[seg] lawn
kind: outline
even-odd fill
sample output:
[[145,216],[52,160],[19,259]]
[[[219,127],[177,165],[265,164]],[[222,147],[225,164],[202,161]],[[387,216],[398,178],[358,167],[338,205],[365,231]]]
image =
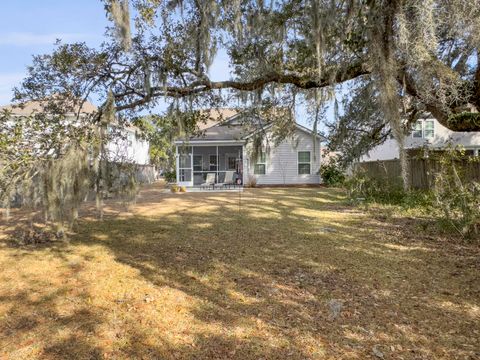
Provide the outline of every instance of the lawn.
[[430,228],[428,221],[364,212],[347,204],[340,191],[322,188],[250,189],[242,193],[164,193],[159,185],[143,189],[137,205],[127,212],[120,203],[109,202],[104,222],[94,220],[88,207],[69,242],[23,246],[12,241],[15,226],[21,223],[21,214],[17,212],[9,223],[0,223],[0,359],[356,359],[375,358],[396,359],[475,359],[480,357],[480,292],[478,244],[454,241]]

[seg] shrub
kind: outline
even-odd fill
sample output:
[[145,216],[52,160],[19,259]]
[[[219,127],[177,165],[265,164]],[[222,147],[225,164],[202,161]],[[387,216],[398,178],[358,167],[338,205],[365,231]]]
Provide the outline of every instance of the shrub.
[[183,193],[187,192],[187,190],[185,186],[181,186],[179,190],[179,191]]
[[383,178],[370,178],[363,171],[358,171],[344,181],[344,185],[347,191],[349,198],[354,202],[362,201],[393,205],[399,205],[405,208],[429,208],[433,202],[431,193],[426,191],[416,190],[405,191],[399,182],[393,182]]
[[322,178],[324,184],[331,186],[337,186],[342,185],[345,180],[345,175],[343,167],[341,166],[336,158],[332,157],[327,163],[321,165],[319,172]]
[[440,169],[435,178],[434,187],[434,192],[436,203],[442,211],[441,218],[449,224],[463,236],[469,236],[473,234],[477,234],[480,226],[480,183],[474,181],[466,182],[458,162],[464,157],[464,150],[455,147],[448,147],[446,151],[440,158]]
[[176,180],[176,172],[174,171],[167,171],[165,172],[164,173],[164,177],[166,182],[171,183],[175,182]]
[[172,193],[178,193],[180,191],[180,187],[178,185],[174,184],[172,185],[171,185],[170,189]]

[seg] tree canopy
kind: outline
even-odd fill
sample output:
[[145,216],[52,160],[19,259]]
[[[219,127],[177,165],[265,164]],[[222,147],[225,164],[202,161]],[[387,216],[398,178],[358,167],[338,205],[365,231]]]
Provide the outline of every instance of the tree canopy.
[[[110,36],[99,49],[90,49],[84,44],[60,44],[52,54],[35,57],[28,77],[16,93],[18,99],[44,97],[61,92],[83,98],[94,93],[105,94],[109,89],[113,92],[117,111],[136,111],[154,107],[161,98],[181,104],[220,103],[220,90],[227,89],[221,94],[252,101],[287,94],[292,98],[300,92],[319,88],[323,94],[316,99],[330,99],[335,85],[348,81],[376,81],[380,98],[389,96],[391,100],[379,101],[377,105],[391,108],[403,118],[422,111],[429,111],[444,125],[453,130],[480,131],[480,69],[478,60],[480,39],[480,4],[478,0],[469,1],[359,0],[279,0],[275,1],[249,0],[224,1],[216,0],[173,0],[169,1],[143,0],[105,0],[105,8],[116,26],[108,31]],[[207,71],[219,47],[227,50],[235,74],[220,81],[211,81]]]

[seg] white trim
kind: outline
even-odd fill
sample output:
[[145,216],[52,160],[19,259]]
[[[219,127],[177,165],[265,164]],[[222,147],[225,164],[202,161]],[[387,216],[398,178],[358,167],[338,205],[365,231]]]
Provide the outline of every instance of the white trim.
[[[253,167],[253,175],[258,176],[263,176],[267,175],[267,153],[266,151],[262,151],[262,154],[263,152],[265,158],[264,161],[265,162],[258,162],[258,159],[254,162]],[[256,174],[255,171],[255,167],[257,164],[260,165],[264,165],[265,169],[265,173],[263,174]]]
[[237,145],[241,145],[245,144],[245,140],[190,140],[192,141],[184,140],[176,140],[173,144],[180,145],[187,144],[185,145],[193,144],[196,146],[211,146],[211,144],[217,144],[220,146],[224,143],[228,145],[237,144]]
[[320,138],[321,140],[325,140],[325,138],[321,135],[317,133],[318,134],[314,134],[313,131],[301,125],[296,122],[295,123],[296,127],[300,130],[305,132],[306,133],[310,135],[315,135],[316,138]]
[[[431,119],[429,118],[427,119],[419,119],[415,122],[410,135],[412,139],[434,139],[435,137],[436,129],[435,123],[435,119]],[[433,125],[433,135],[430,137],[426,137],[425,134],[425,126],[427,122],[431,122]],[[421,136],[414,136],[415,131],[419,131],[421,132]],[[421,123],[420,124],[421,129],[419,130],[415,130],[417,123]]]
[[[297,160],[296,158],[297,165],[296,163],[297,171],[297,175],[311,175],[312,173],[312,151],[308,150],[297,150]],[[309,154],[309,162],[299,162],[299,153],[301,152],[308,152]],[[307,174],[300,174],[299,171],[299,165],[302,164],[309,164],[309,173]]]
[[[177,161],[177,167],[176,165],[177,171],[177,184],[181,186],[193,186],[193,150],[194,152],[193,146],[188,146],[191,148],[190,157],[190,168],[180,168],[180,160],[179,160],[181,155],[178,152],[178,146],[176,147]],[[189,181],[180,181],[180,170],[190,170],[190,175],[191,180]]]

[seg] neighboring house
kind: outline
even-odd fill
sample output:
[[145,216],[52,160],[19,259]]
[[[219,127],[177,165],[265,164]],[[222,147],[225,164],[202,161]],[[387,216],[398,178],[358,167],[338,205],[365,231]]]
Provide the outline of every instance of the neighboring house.
[[[116,131],[112,139],[107,144],[108,155],[111,161],[118,162],[130,162],[141,165],[145,165],[149,164],[149,142],[139,137],[139,129],[133,126],[126,126]],[[0,107],[0,111],[7,110],[12,113],[12,121],[15,117],[26,116],[30,116],[36,113],[43,111],[41,102],[31,101],[20,107],[9,105]],[[97,111],[97,107],[89,102],[85,102],[80,112],[80,120],[87,115]],[[66,114],[66,118],[76,122],[76,114]],[[110,133],[113,127],[109,127]]]
[[[426,118],[417,121],[414,126],[411,133],[406,136],[405,141],[405,147],[410,154],[414,154],[426,148],[433,150],[443,150],[450,142],[453,146],[462,145],[466,150],[466,155],[475,156],[480,156],[480,132],[455,132],[448,129],[439,123],[436,119],[430,118]],[[360,162],[395,159],[399,158],[399,150],[398,145],[395,139],[389,138],[382,144],[372,149],[365,155],[360,158]]]
[[224,181],[226,171],[234,171],[237,184],[245,184],[253,177],[258,185],[315,184],[321,183],[319,172],[321,157],[321,135],[313,135],[312,131],[296,123],[294,133],[276,146],[273,145],[271,129],[271,125],[263,124],[261,120],[257,120],[264,133],[261,153],[256,159],[252,158],[253,141],[256,131],[250,131],[243,125],[245,113],[240,113],[230,117],[203,130],[201,135],[175,141],[176,147],[176,171],[178,184],[184,186],[198,186],[204,182],[208,173],[215,173],[216,182],[220,183]]
[[118,162],[131,162],[140,165],[148,165],[150,161],[149,152],[149,142],[141,137],[139,133],[140,131],[137,127],[129,125],[131,126],[124,126],[120,129],[113,130],[114,126],[109,126],[108,130],[110,133],[114,132],[119,133],[118,136],[113,136],[107,144],[107,149],[109,154],[110,160]]

